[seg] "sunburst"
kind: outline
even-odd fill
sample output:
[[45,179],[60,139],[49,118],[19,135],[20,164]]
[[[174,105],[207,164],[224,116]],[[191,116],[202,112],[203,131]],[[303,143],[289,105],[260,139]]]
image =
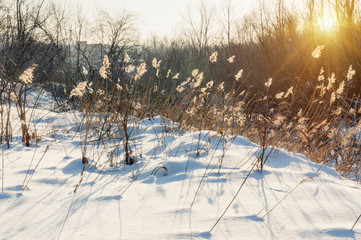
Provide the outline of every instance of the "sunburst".
[[325,14],[321,17],[317,18],[316,23],[317,26],[321,31],[326,32],[331,32],[335,30],[336,30],[337,25],[336,18],[331,14]]

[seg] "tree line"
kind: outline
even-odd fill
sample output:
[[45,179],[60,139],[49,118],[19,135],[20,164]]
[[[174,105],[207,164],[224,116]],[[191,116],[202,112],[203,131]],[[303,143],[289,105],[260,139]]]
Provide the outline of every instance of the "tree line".
[[[24,70],[35,64],[33,83],[43,84],[57,97],[65,97],[64,88],[69,90],[79,82],[84,81],[83,66],[89,74],[87,78],[93,81],[101,81],[98,71],[102,63],[103,55],[107,55],[111,64],[109,70],[112,79],[122,80],[124,75],[124,52],[128,53],[134,62],[144,60],[150,65],[153,58],[162,59],[160,79],[147,79],[151,81],[169,81],[166,76],[170,68],[174,74],[180,73],[179,82],[183,81],[193,69],[207,70],[205,77],[216,82],[226,79],[225,87],[233,86],[233,77],[241,68],[244,72],[244,79],[236,89],[241,91],[252,86],[256,93],[262,94],[263,85],[268,78],[274,78],[272,91],[276,94],[300,82],[300,100],[309,99],[313,88],[317,83],[319,73],[322,67],[326,77],[334,73],[337,81],[343,81],[351,64],[357,74],[361,69],[361,54],[359,50],[361,42],[360,5],[358,0],[307,0],[290,2],[283,0],[266,1],[259,0],[255,9],[246,15],[242,15],[235,2],[227,1],[220,7],[212,7],[203,2],[195,10],[191,8],[184,18],[184,22],[176,36],[167,38],[149,37],[145,43],[140,40],[136,23],[137,15],[124,11],[117,15],[112,15],[103,10],[98,10],[95,19],[88,19],[79,6],[75,7],[46,0],[16,0],[15,4],[4,1],[0,1],[0,16],[2,20],[0,26],[0,76],[2,80],[0,91],[6,91],[9,82],[13,89],[19,82],[18,78]],[[321,29],[317,24],[317,19],[322,19],[326,12],[333,12],[335,24],[332,30]],[[350,99],[356,99],[361,89],[359,77],[355,75],[348,94]],[[218,51],[220,64],[210,66],[208,58],[214,51]],[[321,56],[318,60],[311,57],[311,53],[318,46],[325,46]],[[228,59],[235,55],[233,64],[228,64]]]

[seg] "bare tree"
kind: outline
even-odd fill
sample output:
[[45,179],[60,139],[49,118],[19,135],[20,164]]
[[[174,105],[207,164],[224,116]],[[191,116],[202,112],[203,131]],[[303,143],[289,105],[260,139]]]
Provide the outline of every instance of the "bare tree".
[[236,23],[239,18],[237,14],[238,10],[234,5],[232,1],[233,0],[228,0],[223,3],[222,8],[218,22],[218,24],[220,28],[221,38],[221,42],[225,42],[225,45],[230,46],[234,40],[235,40],[233,35],[235,32]]
[[101,43],[104,49],[104,54],[107,54],[111,63],[110,70],[113,79],[121,78],[122,73],[123,75],[122,68],[124,51],[137,44],[138,42],[138,34],[137,30],[135,26],[135,15],[127,12],[114,16],[112,16],[107,12],[102,10],[98,10],[98,17],[95,28],[93,30],[94,35],[97,42]]
[[188,15],[186,20],[188,24],[186,28],[184,29],[184,33],[186,37],[190,43],[196,53],[198,61],[208,54],[208,49],[211,43],[213,22],[215,18],[215,8],[207,6],[204,1],[202,1],[198,10],[197,14],[197,18],[194,17],[192,13],[191,8],[188,8]]
[[[8,115],[11,107],[10,101],[12,100],[16,103],[19,120],[21,121],[22,135],[22,140],[28,146],[30,145],[29,124],[25,109],[27,101],[27,94],[30,85],[21,77],[23,72],[36,64],[40,66],[34,71],[32,71],[33,77],[31,77],[31,81],[35,80],[39,73],[43,72],[44,68],[52,64],[51,53],[53,45],[45,44],[49,39],[42,29],[49,17],[49,12],[45,10],[45,0],[34,2],[29,2],[25,0],[16,0],[14,5],[3,6],[6,10],[6,26],[1,29],[1,33],[2,43],[0,47],[2,54],[0,58],[0,77],[3,81],[2,89],[3,97],[5,93],[9,110]],[[9,145],[10,127],[11,129],[8,116],[6,127],[7,144]],[[30,68],[34,70],[35,67]]]

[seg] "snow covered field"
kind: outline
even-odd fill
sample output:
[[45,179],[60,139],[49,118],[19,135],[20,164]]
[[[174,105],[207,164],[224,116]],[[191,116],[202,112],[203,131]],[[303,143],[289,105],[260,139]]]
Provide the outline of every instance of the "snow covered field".
[[[160,117],[142,120],[137,127],[137,135],[132,144],[138,157],[137,163],[131,166],[120,164],[110,167],[107,160],[112,149],[96,148],[96,143],[90,148],[89,161],[82,176],[83,165],[78,131],[77,112],[58,113],[47,111],[45,106],[39,106],[34,116],[37,132],[41,137],[40,143],[27,147],[15,139],[10,148],[2,151],[4,183],[4,193],[0,193],[0,239],[275,239],[361,239],[361,221],[350,231],[361,211],[361,189],[357,183],[343,178],[332,169],[312,162],[302,155],[281,151],[272,153],[262,173],[254,170],[247,176],[254,163],[259,147],[243,137],[237,137],[226,142],[214,132],[181,132],[171,123],[164,132],[164,119]],[[210,231],[238,191],[238,195],[215,227]],[[201,139],[200,144],[203,148],[200,155],[194,154],[200,133]],[[17,129],[14,135],[19,136]]]

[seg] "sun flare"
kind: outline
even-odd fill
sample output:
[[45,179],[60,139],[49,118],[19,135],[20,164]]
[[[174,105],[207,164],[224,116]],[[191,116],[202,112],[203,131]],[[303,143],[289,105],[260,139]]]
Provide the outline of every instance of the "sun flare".
[[325,14],[324,16],[320,17],[316,20],[316,24],[321,31],[328,32],[334,31],[336,28],[336,18],[330,14]]

